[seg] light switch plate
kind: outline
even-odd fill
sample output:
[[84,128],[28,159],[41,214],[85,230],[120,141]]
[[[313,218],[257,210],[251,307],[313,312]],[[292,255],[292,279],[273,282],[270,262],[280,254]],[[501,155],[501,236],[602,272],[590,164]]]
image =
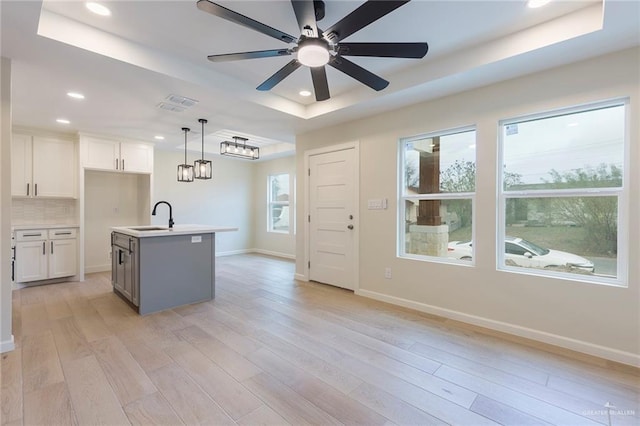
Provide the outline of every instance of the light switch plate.
[[388,199],[385,198],[381,199],[369,199],[367,205],[368,210],[382,210],[387,208],[387,200]]

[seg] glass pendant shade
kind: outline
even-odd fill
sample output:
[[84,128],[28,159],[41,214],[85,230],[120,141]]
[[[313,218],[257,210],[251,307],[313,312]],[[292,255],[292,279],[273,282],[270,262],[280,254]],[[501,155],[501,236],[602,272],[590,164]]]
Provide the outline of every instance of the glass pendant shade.
[[180,182],[193,182],[194,178],[194,166],[189,164],[180,164],[179,166],[178,164],[177,176],[177,180]]
[[251,160],[255,160],[259,159],[259,148],[254,146],[249,145],[245,144],[248,139],[236,136],[233,136],[234,142],[227,141],[223,141],[220,145],[220,154],[235,157],[247,159]]
[[194,175],[195,179],[212,179],[212,161],[206,160],[200,159],[202,160],[194,160]]
[[180,182],[193,182],[194,178],[194,166],[187,163],[187,133],[191,130],[188,128],[181,128],[185,133],[185,159],[184,164],[178,165],[177,170],[177,180]]
[[208,179],[212,179],[212,162],[204,159],[204,126],[207,122],[206,118],[197,120],[202,124],[202,155],[201,159],[194,161],[194,175],[195,179],[200,179],[204,180]]

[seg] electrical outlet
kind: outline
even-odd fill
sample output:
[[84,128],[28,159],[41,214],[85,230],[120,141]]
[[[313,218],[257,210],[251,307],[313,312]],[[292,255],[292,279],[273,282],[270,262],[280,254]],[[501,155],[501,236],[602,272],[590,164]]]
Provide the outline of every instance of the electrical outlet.
[[390,267],[386,267],[385,269],[385,273],[384,274],[386,279],[391,279],[392,277],[392,271]]
[[112,258],[112,251],[110,250],[108,250],[108,257],[110,261]]

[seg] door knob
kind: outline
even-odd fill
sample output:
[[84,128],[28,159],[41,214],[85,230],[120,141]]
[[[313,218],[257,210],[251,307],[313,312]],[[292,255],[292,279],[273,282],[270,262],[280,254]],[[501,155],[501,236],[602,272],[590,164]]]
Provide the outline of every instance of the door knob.
[[350,224],[350,225],[347,226],[347,228],[351,230],[354,229],[354,226]]

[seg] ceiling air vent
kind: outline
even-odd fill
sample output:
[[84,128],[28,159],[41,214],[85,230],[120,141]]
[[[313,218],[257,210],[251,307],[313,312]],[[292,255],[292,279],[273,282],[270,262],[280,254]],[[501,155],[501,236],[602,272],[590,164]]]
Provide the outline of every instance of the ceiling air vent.
[[191,107],[198,103],[199,101],[197,100],[181,96],[180,95],[170,94],[164,99],[174,104],[179,105],[185,107]]
[[163,102],[160,102],[157,106],[157,108],[174,112],[182,112],[186,110],[186,108],[181,106]]

